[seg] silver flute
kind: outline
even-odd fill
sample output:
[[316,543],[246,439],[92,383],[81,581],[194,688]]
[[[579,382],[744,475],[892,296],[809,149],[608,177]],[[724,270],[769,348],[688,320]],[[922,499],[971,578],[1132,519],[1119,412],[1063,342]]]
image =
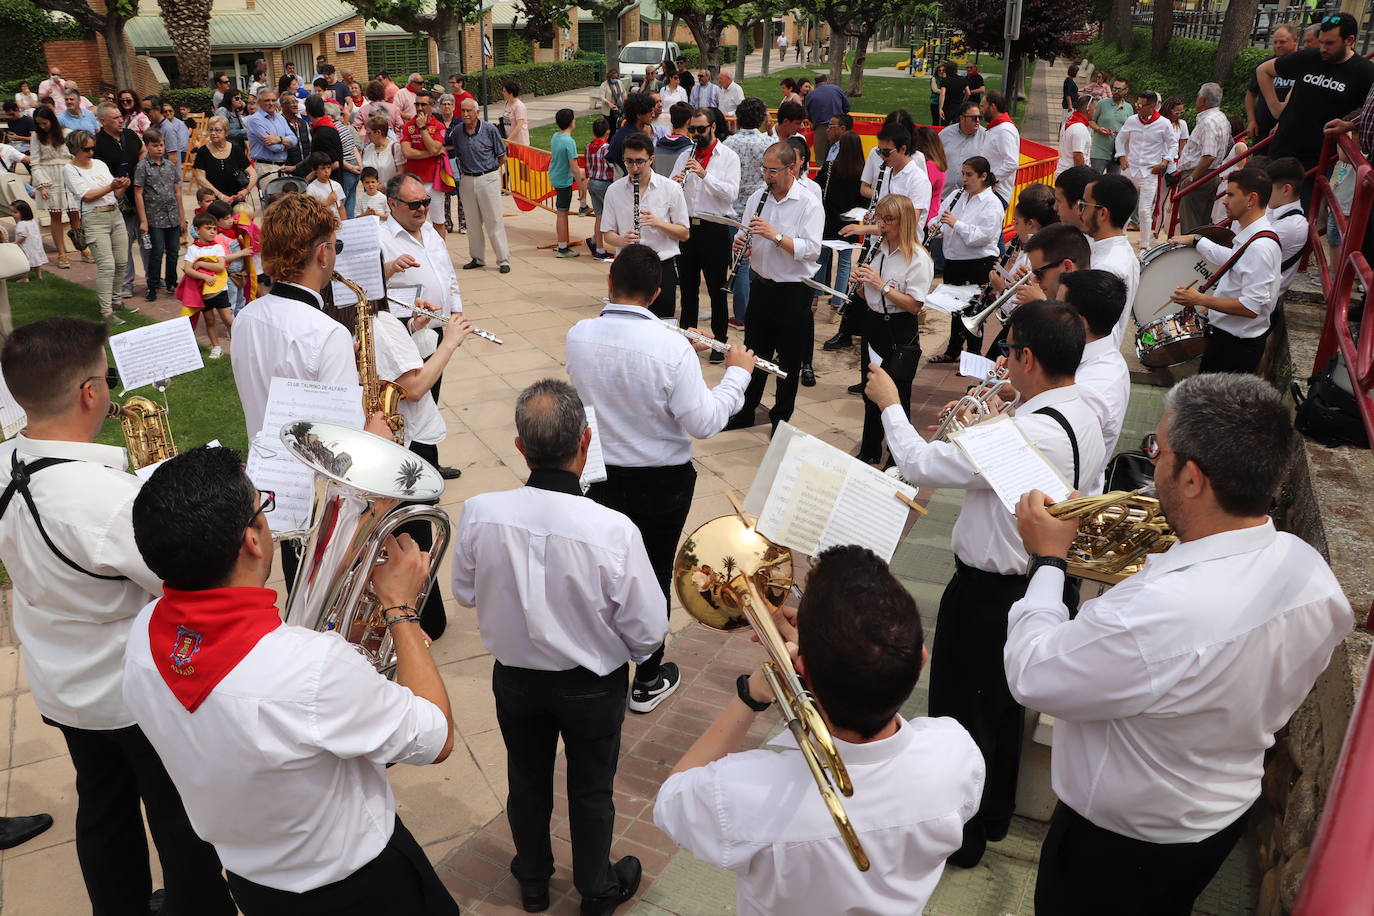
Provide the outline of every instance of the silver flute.
[[[452,319],[452,315],[447,315],[411,304],[407,304],[388,297],[388,301],[398,306],[409,309],[415,314],[429,319],[443,325],[448,324]],[[499,345],[504,344],[503,340],[488,331],[472,326],[469,331],[476,336]]]
[[[725,353],[729,348],[729,344],[707,336],[693,329],[681,327],[671,322],[672,318],[663,322],[664,326],[681,334],[692,341],[703,344],[715,351]],[[775,363],[761,358],[756,358],[756,368],[775,375],[783,379],[787,378],[788,373]]]

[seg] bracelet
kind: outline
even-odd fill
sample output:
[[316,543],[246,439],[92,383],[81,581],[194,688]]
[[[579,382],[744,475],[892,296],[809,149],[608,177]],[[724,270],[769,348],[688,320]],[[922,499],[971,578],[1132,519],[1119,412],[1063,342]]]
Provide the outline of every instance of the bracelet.
[[389,606],[381,609],[380,613],[385,618],[386,613],[392,610],[397,610],[397,609],[413,613],[415,612],[415,608],[409,605],[402,604],[402,605]]
[[405,622],[421,622],[421,616],[414,614],[407,615],[398,615],[394,617],[384,618],[386,625],[390,628],[398,623]]

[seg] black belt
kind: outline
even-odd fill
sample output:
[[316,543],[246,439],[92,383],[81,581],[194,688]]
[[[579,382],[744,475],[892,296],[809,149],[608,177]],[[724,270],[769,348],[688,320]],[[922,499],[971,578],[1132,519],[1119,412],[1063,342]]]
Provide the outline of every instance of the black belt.
[[288,160],[265,160],[259,159],[255,160],[256,164],[265,165],[286,165]]
[[462,172],[461,174],[466,177],[480,177],[499,170],[499,164],[498,166],[483,172]]

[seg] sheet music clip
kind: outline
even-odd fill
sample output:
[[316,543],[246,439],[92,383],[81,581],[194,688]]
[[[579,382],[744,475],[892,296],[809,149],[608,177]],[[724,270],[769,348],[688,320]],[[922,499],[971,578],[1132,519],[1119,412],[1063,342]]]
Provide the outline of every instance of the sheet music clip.
[[916,511],[921,515],[928,515],[928,510],[917,502],[900,491],[895,491],[894,495],[897,499],[905,504],[910,508]]

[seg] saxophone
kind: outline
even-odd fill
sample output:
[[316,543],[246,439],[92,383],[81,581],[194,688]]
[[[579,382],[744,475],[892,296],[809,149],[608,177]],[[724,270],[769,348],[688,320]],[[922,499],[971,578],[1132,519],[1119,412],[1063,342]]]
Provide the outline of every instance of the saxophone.
[[111,401],[107,417],[119,419],[126,442],[126,447],[132,469],[137,470],[175,456],[179,453],[172,437],[166,408],[145,397],[132,395],[123,405]]
[[362,403],[365,420],[380,412],[391,430],[399,437],[404,429],[404,420],[399,413],[399,402],[406,397],[405,390],[391,381],[378,379],[376,365],[375,340],[373,334],[373,317],[366,292],[360,285],[334,272],[331,279],[346,286],[357,298],[357,319],[355,323],[355,333],[358,347],[357,356],[358,374],[363,391]]

